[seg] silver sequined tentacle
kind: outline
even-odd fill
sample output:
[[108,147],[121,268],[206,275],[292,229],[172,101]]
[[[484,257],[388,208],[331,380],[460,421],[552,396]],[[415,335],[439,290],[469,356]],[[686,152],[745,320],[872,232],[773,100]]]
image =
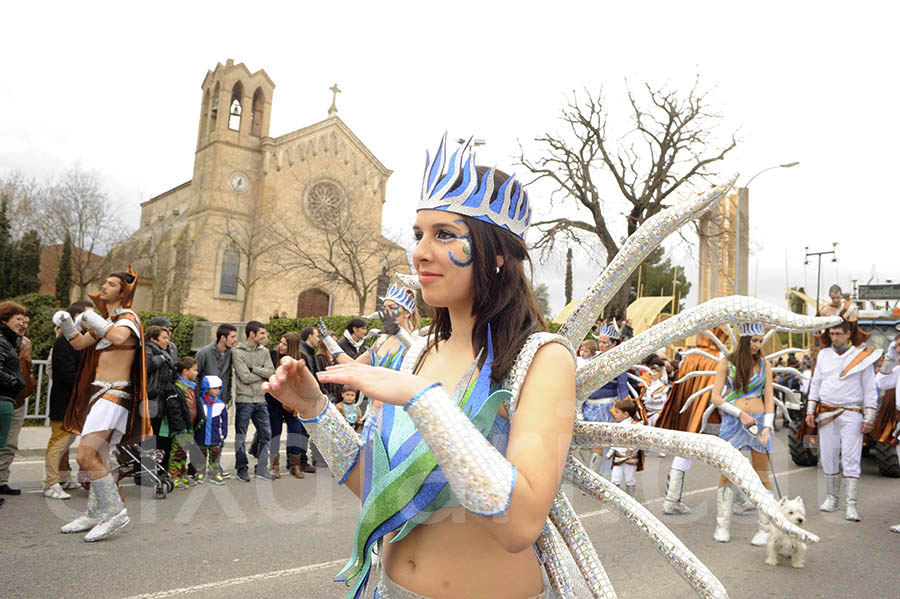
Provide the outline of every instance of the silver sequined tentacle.
[[703,462],[715,468],[743,492],[746,497],[782,531],[805,542],[819,542],[819,537],[793,524],[781,513],[776,502],[762,483],[750,463],[737,449],[718,437],[642,426],[634,426],[595,422],[575,421],[572,447],[612,446],[661,451]]
[[673,567],[689,584],[699,596],[714,599],[727,598],[727,592],[722,584],[711,572],[672,532],[640,503],[610,482],[591,471],[576,459],[570,458],[567,462],[564,474],[565,479],[603,503],[649,537],[659,551]]
[[595,548],[570,502],[561,489],[557,493],[550,511],[550,519],[556,527],[574,559],[585,582],[594,598],[614,599],[616,595],[611,583],[601,563]]
[[737,178],[737,173],[726,182],[715,187],[705,194],[692,200],[686,201],[660,212],[646,220],[635,233],[629,237],[589,290],[579,306],[561,327],[559,333],[575,346],[583,339],[602,310],[628,280],[631,275],[653,250],[669,235],[686,223],[715,205],[734,184]]
[[537,543],[543,559],[545,569],[548,575],[550,584],[559,599],[578,599],[573,588],[571,579],[561,550],[553,536],[552,529],[552,523],[548,520],[543,529]]
[[713,389],[714,385],[707,385],[694,393],[690,396],[686,400],[683,407],[680,409],[679,414],[683,414],[687,411],[694,400]]
[[754,322],[770,327],[800,331],[816,331],[839,324],[841,317],[811,317],[800,315],[750,297],[730,296],[713,299],[679,314],[612,349],[578,369],[576,373],[576,397],[582,399],[652,352],[673,342],[725,323],[741,323]]

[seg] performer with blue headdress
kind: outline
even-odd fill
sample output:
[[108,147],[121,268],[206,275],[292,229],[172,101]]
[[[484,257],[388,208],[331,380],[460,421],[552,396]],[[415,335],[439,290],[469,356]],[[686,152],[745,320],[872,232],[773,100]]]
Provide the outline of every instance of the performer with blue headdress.
[[[338,481],[360,497],[362,503],[350,560],[339,578],[350,588],[349,598],[425,599],[429,597],[604,598],[615,596],[596,551],[560,486],[563,477],[635,525],[701,596],[725,597],[724,586],[670,531],[632,497],[584,467],[573,454],[578,447],[614,446],[635,449],[663,449],[711,464],[732,479],[780,529],[808,543],[818,539],[786,519],[737,450],[718,438],[636,426],[576,421],[576,397],[584,398],[659,346],[722,322],[753,319],[801,330],[823,327],[831,320],[799,316],[745,297],[722,298],[682,313],[576,369],[570,343],[583,338],[605,304],[663,237],[716,203],[734,183],[721,184],[700,198],[668,209],[650,218],[629,240],[558,335],[548,333],[523,266],[528,257],[524,236],[532,215],[528,196],[516,177],[477,165],[469,142],[462,145],[447,159],[446,134],[433,160],[428,155],[414,230],[416,245],[413,258],[424,300],[435,309],[428,335],[414,340],[404,354],[399,371],[352,362],[333,365],[315,378],[301,361],[285,358],[263,388],[298,413]],[[383,404],[377,428],[363,441],[319,390],[319,382],[349,385]]]
[[[611,412],[616,401],[630,397],[626,374],[622,373],[596,390],[582,403],[580,412],[584,420],[595,422],[616,422]],[[598,342],[600,357],[606,351],[618,344],[619,333],[611,326],[605,324],[600,326],[594,335]],[[612,467],[612,460],[605,457],[604,448],[594,448],[588,466],[597,473],[608,476]]]
[[[749,323],[740,326],[738,346],[732,353],[719,361],[710,401],[722,412],[719,436],[741,451],[750,450],[752,464],[764,486],[770,491],[768,455],[771,453],[775,414],[771,364],[763,357],[762,346],[765,329],[761,324]],[[713,538],[720,542],[730,542],[730,523],[734,501],[734,491],[728,479],[722,476],[717,491],[717,523]],[[768,539],[768,518],[760,511],[758,519],[758,530],[751,541],[754,546],[765,546]]]

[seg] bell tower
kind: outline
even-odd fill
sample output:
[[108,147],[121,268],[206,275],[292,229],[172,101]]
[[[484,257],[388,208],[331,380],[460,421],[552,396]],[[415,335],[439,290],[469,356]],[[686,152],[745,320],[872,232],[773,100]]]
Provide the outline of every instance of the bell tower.
[[[197,198],[202,207],[221,204],[219,197],[224,193],[247,193],[259,187],[262,162],[262,139],[268,138],[273,94],[275,85],[263,69],[251,73],[243,63],[235,64],[232,58],[223,63],[218,63],[214,70],[208,71],[201,86],[202,94],[194,170],[193,184],[199,186]],[[258,191],[251,196],[258,197]]]

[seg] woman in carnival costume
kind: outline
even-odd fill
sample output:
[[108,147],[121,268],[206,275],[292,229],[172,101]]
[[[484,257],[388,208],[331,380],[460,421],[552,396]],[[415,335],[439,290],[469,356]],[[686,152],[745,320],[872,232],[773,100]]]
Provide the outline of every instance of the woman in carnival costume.
[[723,320],[758,319],[788,327],[822,327],[824,319],[808,319],[748,298],[732,298],[680,314],[649,335],[638,336],[576,371],[570,339],[582,340],[601,309],[661,238],[717,202],[731,185],[719,186],[697,202],[678,206],[648,219],[645,231],[623,246],[623,259],[613,261],[567,325],[567,336],[547,334],[522,266],[528,256],[523,239],[532,208],[519,182],[497,170],[478,167],[467,143],[446,160],[446,135],[433,161],[428,159],[414,232],[417,244],[413,256],[425,300],[436,309],[429,336],[416,341],[405,353],[400,372],[353,363],[335,365],[319,375],[319,381],[352,385],[383,404],[377,430],[364,443],[319,390],[318,382],[300,362],[285,358],[264,387],[291,409],[296,409],[336,477],[363,500],[352,556],[342,575],[352,597],[411,598],[474,596],[547,597],[615,596],[598,556],[559,485],[564,477],[639,527],[700,595],[725,597],[723,586],[670,531],[630,496],[585,468],[568,448],[610,445],[641,449],[663,449],[707,462],[729,476],[788,533],[808,542],[818,538],[786,521],[738,451],[714,437],[605,423],[575,421],[575,400],[613,379],[662,342]]
[[[384,308],[378,313],[382,321],[384,333],[377,338],[368,351],[362,353],[355,361],[360,364],[383,367],[398,371],[402,363],[405,351],[411,346],[418,323],[415,292],[408,287],[395,282],[389,288],[385,296],[381,298]],[[320,338],[332,356],[334,362],[338,364],[347,364],[353,361],[331,337],[323,320],[319,318]],[[377,426],[377,416],[380,410],[380,402],[371,399],[363,417],[365,425],[361,434],[364,441]]]
[[[584,420],[594,422],[615,422],[612,412],[615,402],[629,397],[629,391],[626,374],[622,373],[593,392],[582,404],[579,412]],[[595,336],[598,342],[599,354],[595,359],[600,359],[605,352],[618,344],[619,334],[613,327],[604,324],[600,326]],[[612,459],[605,457],[605,448],[594,448],[590,458],[589,467],[596,472],[606,476],[611,475],[612,465]]]
[[[752,464],[764,486],[770,491],[768,456],[772,449],[771,436],[774,429],[775,412],[771,363],[763,358],[762,347],[765,330],[762,325],[750,323],[740,326],[740,339],[736,350],[718,363],[711,401],[721,413],[719,436],[741,451],[750,450]],[[719,542],[730,542],[730,523],[734,500],[734,491],[726,477],[721,477],[717,491],[717,523],[713,538]],[[765,546],[768,540],[768,518],[760,511],[758,518],[758,530],[751,541],[753,546]]]

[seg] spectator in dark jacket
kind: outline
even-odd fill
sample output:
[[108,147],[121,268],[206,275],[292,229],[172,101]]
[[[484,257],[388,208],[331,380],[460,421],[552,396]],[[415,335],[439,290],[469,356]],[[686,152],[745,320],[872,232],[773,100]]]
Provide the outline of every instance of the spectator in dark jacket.
[[[57,327],[57,336],[52,347],[50,359],[52,384],[49,400],[49,415],[51,426],[51,433],[45,453],[45,475],[43,496],[53,499],[67,499],[71,496],[65,491],[78,487],[77,483],[71,479],[71,473],[69,463],[69,447],[76,436],[62,429],[63,420],[74,388],[82,351],[74,349]],[[71,305],[66,309],[75,322],[79,322],[81,314],[93,305],[90,301],[82,300]]]
[[[170,476],[176,488],[191,486],[196,483],[187,478],[187,468],[188,452],[193,440],[194,430],[202,426],[204,415],[201,399],[195,391],[197,374],[197,362],[192,358],[186,357],[179,360],[177,367],[179,375],[173,390],[166,399],[166,418],[170,432],[171,446],[171,454],[168,467]],[[198,471],[198,481],[202,482],[205,473]]]
[[147,388],[149,412],[154,434],[158,435],[162,418],[165,414],[165,402],[170,393],[176,378],[177,353],[174,357],[168,350],[170,343],[170,334],[168,330],[157,325],[148,327],[147,334],[146,350],[147,366]]
[[350,358],[354,360],[365,350],[364,341],[367,327],[366,322],[361,318],[357,317],[350,320],[343,335],[343,338],[338,341],[338,344]]
[[218,398],[230,407],[232,396],[232,349],[237,339],[237,329],[232,324],[223,323],[216,330],[216,341],[201,348],[197,353],[195,357],[198,362],[198,375],[201,381],[204,376],[218,376],[222,381],[222,390]]
[[21,362],[22,340],[28,325],[28,317],[24,307],[14,302],[8,301],[0,304],[0,478],[0,494],[11,495],[19,495],[22,491],[8,486],[9,467],[14,457],[16,447],[11,446],[10,439],[17,438],[24,416],[24,401],[21,406],[16,405],[20,395],[27,385],[27,381],[22,371]]

